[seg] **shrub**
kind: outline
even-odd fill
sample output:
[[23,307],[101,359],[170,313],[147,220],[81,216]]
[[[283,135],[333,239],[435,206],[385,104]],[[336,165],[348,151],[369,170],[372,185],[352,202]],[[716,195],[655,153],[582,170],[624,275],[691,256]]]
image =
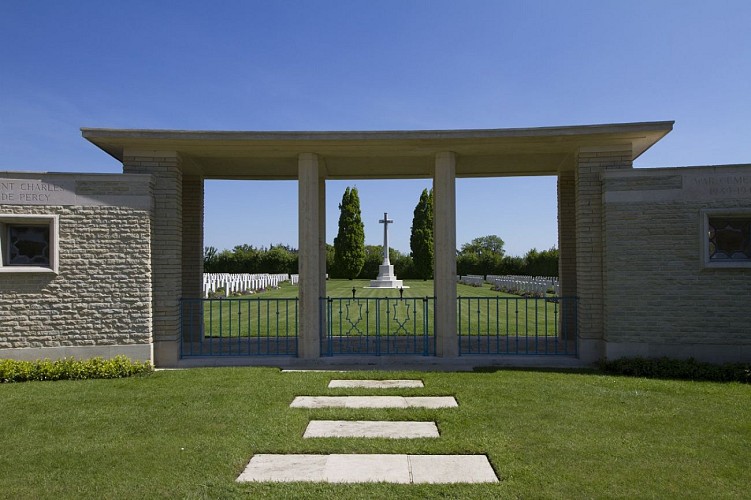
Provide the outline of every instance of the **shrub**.
[[654,358],[623,358],[615,360],[602,362],[600,366],[603,372],[622,375],[651,378],[692,380],[699,381],[707,381],[751,383],[751,364],[735,363],[729,363],[720,365],[698,361],[692,358],[686,360],[672,359],[665,357],[655,359]]
[[79,360],[72,358],[66,358],[54,361],[48,359],[34,361],[0,360],[0,383],[49,380],[69,380],[122,378],[150,373],[154,370],[150,362],[131,361],[126,356],[117,356],[110,359],[94,358],[86,360]]

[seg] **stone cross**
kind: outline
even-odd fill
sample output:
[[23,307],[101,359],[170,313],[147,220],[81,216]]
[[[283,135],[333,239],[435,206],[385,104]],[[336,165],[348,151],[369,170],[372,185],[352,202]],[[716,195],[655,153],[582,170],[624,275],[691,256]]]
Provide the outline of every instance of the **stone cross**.
[[388,224],[394,222],[393,220],[389,219],[387,213],[384,213],[384,218],[378,222],[384,224],[384,234],[383,255],[384,259],[382,265],[390,265],[389,255],[388,234]]

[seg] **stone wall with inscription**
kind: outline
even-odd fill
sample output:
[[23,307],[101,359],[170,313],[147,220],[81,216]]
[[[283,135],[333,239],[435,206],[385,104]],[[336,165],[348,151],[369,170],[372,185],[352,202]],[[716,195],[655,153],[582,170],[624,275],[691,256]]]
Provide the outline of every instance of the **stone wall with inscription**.
[[705,265],[703,249],[709,243],[704,221],[706,212],[721,211],[751,215],[751,165],[643,169],[608,173],[602,175],[603,197],[605,330],[608,357],[647,356],[693,357],[713,361],[751,361],[751,323],[748,319],[751,293],[751,267],[738,266],[714,268]]
[[150,175],[95,174],[41,174],[0,172],[0,216],[35,215],[57,215],[59,224],[58,243],[58,273],[15,272],[7,266],[0,275],[0,358],[34,359],[43,358],[109,356],[124,354],[136,359],[151,359],[152,327],[151,258],[150,242],[152,221],[152,180]]

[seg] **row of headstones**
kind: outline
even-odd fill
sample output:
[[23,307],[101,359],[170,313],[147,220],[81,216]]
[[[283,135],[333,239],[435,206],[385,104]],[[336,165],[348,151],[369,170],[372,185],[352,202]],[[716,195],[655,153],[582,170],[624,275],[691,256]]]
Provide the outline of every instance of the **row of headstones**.
[[485,276],[477,275],[465,275],[463,276],[457,276],[457,281],[462,284],[479,287],[486,283],[492,284],[494,290],[521,295],[543,297],[547,294],[548,290],[553,290],[556,295],[560,295],[560,287],[559,280],[554,277],[545,277],[510,275],[489,275]]
[[547,294],[548,290],[552,290],[556,296],[560,296],[560,286],[558,278],[552,277],[545,277],[525,276],[511,275],[503,276],[487,275],[487,281],[493,285],[493,290],[522,295],[539,297],[543,297]]
[[457,281],[463,284],[473,286],[482,286],[485,282],[485,277],[477,275],[466,275],[464,276],[457,276]]
[[299,274],[274,274],[262,273],[258,274],[240,273],[205,273],[203,276],[203,296],[207,297],[222,288],[226,297],[234,293],[247,293],[265,289],[278,287],[280,283],[289,281],[293,285],[299,282]]

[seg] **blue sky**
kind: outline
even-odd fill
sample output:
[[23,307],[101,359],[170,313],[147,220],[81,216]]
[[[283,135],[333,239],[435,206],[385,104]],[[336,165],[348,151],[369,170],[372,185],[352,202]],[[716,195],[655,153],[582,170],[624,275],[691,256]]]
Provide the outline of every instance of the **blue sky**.
[[[637,167],[751,163],[751,1],[735,1],[410,1],[406,0],[163,2],[153,1],[0,1],[0,170],[119,172],[121,165],[80,137],[79,127],[227,130],[344,130],[506,128],[665,120],[676,120],[674,131],[635,162]],[[532,247],[547,248],[557,244],[555,178],[503,178],[457,182],[457,245],[490,233],[505,239],[507,252],[519,256]],[[205,244],[226,249],[238,244],[297,243],[296,185],[292,182],[241,182],[207,181]],[[408,253],[412,211],[427,181],[327,182],[327,241],[334,241],[340,198],[347,184],[359,187],[368,244],[380,244],[382,232],[378,220],[386,210],[396,221],[389,236],[393,247]]]

